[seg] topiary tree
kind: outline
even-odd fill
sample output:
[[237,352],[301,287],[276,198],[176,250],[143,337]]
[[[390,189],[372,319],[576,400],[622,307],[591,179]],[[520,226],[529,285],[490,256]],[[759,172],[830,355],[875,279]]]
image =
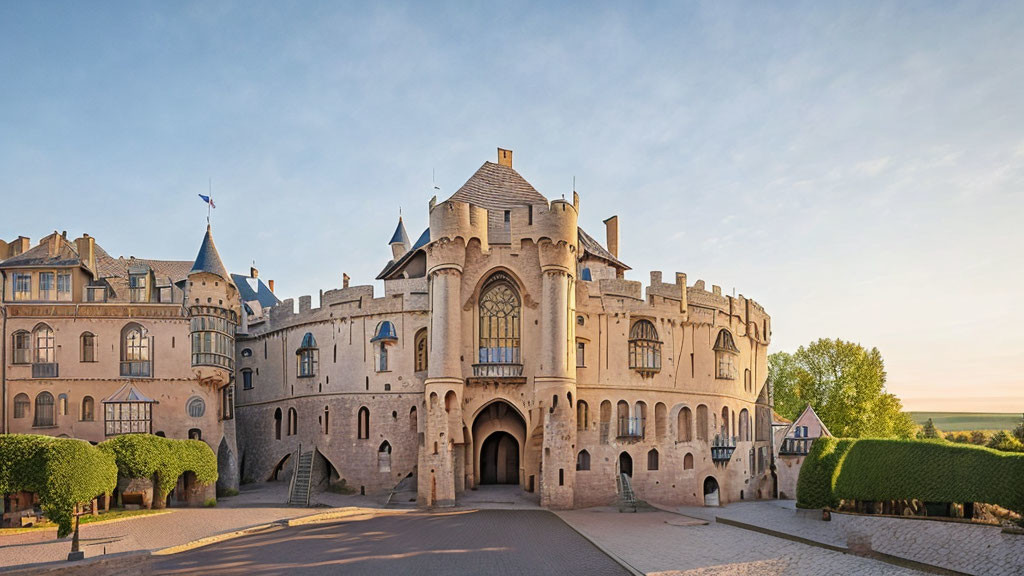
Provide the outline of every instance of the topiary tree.
[[56,438],[46,436],[45,435],[0,435],[0,493],[25,491],[37,493],[46,516],[58,526],[58,537],[63,538],[71,532],[76,507],[113,490],[117,480],[117,467],[112,457],[83,440]]
[[822,437],[815,440],[809,453],[805,458],[802,464],[797,486],[797,508],[821,508],[838,507],[839,499],[834,495],[833,490],[834,481],[843,458],[849,448],[856,440],[828,437]]
[[196,440],[175,440],[148,434],[129,434],[116,437],[99,444],[100,448],[112,455],[117,463],[119,473],[125,478],[152,478],[154,485],[153,507],[164,508],[167,495],[175,486],[179,477],[184,473],[190,471],[196,474],[197,481],[204,484],[214,483],[218,478],[216,456],[206,443]]

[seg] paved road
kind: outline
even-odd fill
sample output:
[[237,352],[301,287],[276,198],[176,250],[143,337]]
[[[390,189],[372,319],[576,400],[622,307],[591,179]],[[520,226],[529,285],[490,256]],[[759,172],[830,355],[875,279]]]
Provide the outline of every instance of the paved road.
[[543,511],[476,510],[445,513],[411,512],[397,516],[381,516],[361,521],[293,527],[230,541],[171,556],[154,557],[153,572],[157,574],[242,574],[247,576],[266,574],[317,574],[376,575],[384,574],[507,575],[628,575],[623,568],[579,535],[552,513]]

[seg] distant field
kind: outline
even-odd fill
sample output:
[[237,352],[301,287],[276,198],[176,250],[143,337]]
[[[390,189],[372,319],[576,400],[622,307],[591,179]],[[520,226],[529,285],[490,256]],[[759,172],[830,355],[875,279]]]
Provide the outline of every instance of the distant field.
[[974,430],[1011,430],[1020,423],[1022,415],[1018,413],[978,413],[956,412],[909,412],[916,423],[923,425],[930,417],[938,429],[944,432],[950,432]]

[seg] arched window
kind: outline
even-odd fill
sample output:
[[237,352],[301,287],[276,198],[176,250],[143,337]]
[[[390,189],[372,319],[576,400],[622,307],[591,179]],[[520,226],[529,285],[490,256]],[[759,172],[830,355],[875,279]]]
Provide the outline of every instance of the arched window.
[[647,469],[650,471],[657,471],[659,468],[659,454],[656,449],[652,449],[648,452],[647,463]]
[[630,330],[629,341],[629,368],[642,373],[654,373],[661,370],[661,343],[653,323],[643,319],[635,322]]
[[677,418],[677,442],[691,442],[693,438],[693,418],[691,409],[688,407],[683,407],[679,412]]
[[753,391],[753,387],[750,369],[745,369],[744,374],[744,387],[745,391],[751,392]]
[[731,432],[730,423],[729,410],[727,406],[723,406],[721,416],[722,417],[721,424],[721,435],[724,440],[728,441],[732,436]]
[[694,459],[692,453],[688,453],[684,456],[683,465],[683,470],[692,470],[694,467]]
[[150,340],[144,328],[140,324],[130,323],[123,328],[121,334],[121,368],[120,373],[122,377],[148,377],[152,375],[151,369]]
[[253,387],[253,373],[252,369],[246,368],[241,371],[242,375],[243,385],[243,390],[251,390]]
[[18,393],[14,399],[14,418],[23,418],[27,417],[30,410],[31,404],[29,396],[24,393]]
[[197,428],[193,428],[188,430],[188,439],[193,440],[202,440],[202,430]]
[[740,441],[750,441],[750,424],[749,413],[747,409],[740,410],[738,435]]
[[378,450],[378,468],[379,472],[391,472],[391,456],[392,448],[388,441],[383,441]]
[[629,437],[632,431],[630,427],[631,422],[630,409],[628,403],[623,400],[619,400],[616,405],[617,433],[617,437]]
[[96,362],[96,336],[90,332],[84,332],[80,337],[80,362]]
[[609,400],[603,400],[600,406],[600,440],[601,444],[609,444],[610,429],[612,418],[612,408]]
[[205,412],[205,403],[203,399],[197,396],[194,396],[187,401],[187,412],[190,417],[195,418],[200,418],[204,416]]
[[47,364],[55,362],[55,347],[53,330],[47,324],[39,324],[34,328],[33,333],[34,353],[33,362],[37,364]]
[[309,377],[314,377],[316,374],[319,353],[316,340],[311,333],[307,332],[303,336],[300,347],[296,350],[298,367],[298,377],[302,378]]
[[646,403],[642,401],[639,401],[634,404],[633,419],[631,425],[634,429],[634,435],[638,436],[642,438],[645,437],[646,425]]
[[719,333],[714,346],[716,361],[716,378],[733,380],[736,379],[736,370],[734,362],[735,357],[740,353],[734,342],[731,334],[728,330],[722,329]]
[[481,291],[479,307],[479,363],[484,364],[520,364],[520,332],[521,302],[518,291],[513,280],[505,272],[497,272],[489,278]]
[[591,464],[591,458],[589,453],[587,450],[583,450],[578,453],[577,459],[576,470],[579,471],[589,471]]
[[90,396],[85,396],[82,401],[81,410],[81,421],[94,421],[94,399]]
[[274,416],[275,424],[275,440],[281,440],[282,424],[282,412],[280,408],[276,408]]
[[12,364],[29,364],[31,361],[31,337],[28,331],[21,330],[13,333],[12,338]]
[[366,406],[359,408],[357,420],[357,439],[369,439],[369,410]]
[[416,406],[412,406],[410,410],[409,418],[410,422],[410,431],[417,432],[418,428],[418,423],[417,410]]
[[696,413],[696,441],[708,441],[709,428],[708,421],[708,408],[704,405],[698,405]]
[[667,408],[665,404],[661,402],[657,402],[655,408],[655,425],[656,439],[660,441],[666,438],[667,417]]
[[386,344],[383,342],[379,342],[379,362],[378,371],[385,372],[389,370],[388,365],[388,350]]
[[428,352],[427,331],[425,327],[417,332],[414,340],[415,356],[415,371],[419,372],[428,370]]
[[67,394],[59,394],[57,400],[58,414],[61,416],[66,416],[68,412],[68,398]]
[[577,403],[577,430],[588,430],[588,406],[585,401],[579,400]]
[[297,410],[293,407],[288,409],[288,435],[297,435]]
[[44,391],[37,395],[35,402],[35,415],[33,425],[35,427],[49,427],[55,425],[54,416],[54,397],[48,392]]

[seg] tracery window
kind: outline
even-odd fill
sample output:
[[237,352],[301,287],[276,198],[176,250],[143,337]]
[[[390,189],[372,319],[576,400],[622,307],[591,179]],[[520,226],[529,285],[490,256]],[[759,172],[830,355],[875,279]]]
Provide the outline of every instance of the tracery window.
[[734,380],[737,376],[734,359],[740,353],[734,342],[731,333],[727,330],[723,329],[719,333],[714,346],[717,367],[716,378]]
[[629,357],[630,369],[636,370],[642,373],[653,373],[661,370],[661,342],[658,338],[658,334],[653,323],[648,320],[642,319],[634,323],[630,331],[629,340]]
[[298,372],[298,377],[312,377],[316,375],[319,353],[316,341],[312,334],[307,332],[303,337],[299,349],[297,350]]
[[151,377],[150,340],[144,328],[140,325],[132,323],[127,325],[122,331],[121,356],[121,368],[120,373],[122,377]]
[[498,272],[490,277],[482,290],[479,305],[480,338],[479,343],[479,362],[483,364],[521,364],[520,335],[521,301],[513,280],[503,272]]
[[206,407],[203,399],[197,396],[190,399],[187,403],[187,412],[190,417],[197,418],[204,416]]

